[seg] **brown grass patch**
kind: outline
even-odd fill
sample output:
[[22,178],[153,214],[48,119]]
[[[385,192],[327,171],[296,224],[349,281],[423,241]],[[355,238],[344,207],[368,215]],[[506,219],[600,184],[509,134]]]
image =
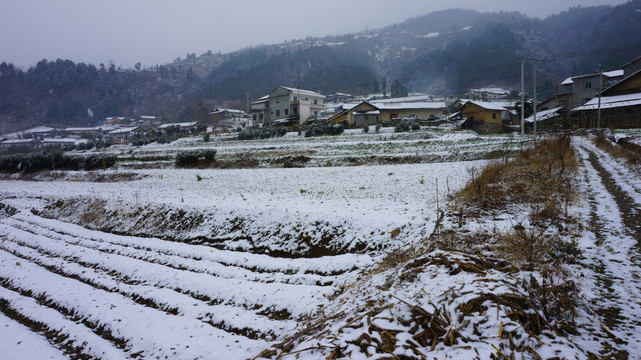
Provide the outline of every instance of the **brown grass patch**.
[[459,208],[475,211],[489,211],[501,209],[511,204],[534,204],[538,209],[538,215],[544,218],[551,218],[557,216],[576,196],[576,190],[573,183],[578,166],[569,135],[562,135],[556,138],[543,140],[535,147],[523,151],[512,161],[494,161],[481,170],[474,168],[468,170],[471,181],[456,196]]
[[606,137],[604,132],[599,132],[593,140],[594,144],[603,151],[605,151],[615,158],[624,159],[628,165],[634,169],[638,169],[641,165],[641,147],[633,143],[629,143],[622,141],[620,145],[611,141]]

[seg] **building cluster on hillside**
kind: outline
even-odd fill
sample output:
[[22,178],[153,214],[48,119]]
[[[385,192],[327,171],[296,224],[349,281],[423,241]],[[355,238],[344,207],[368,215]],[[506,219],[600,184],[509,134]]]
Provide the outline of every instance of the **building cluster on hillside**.
[[[250,112],[227,108],[216,108],[210,112],[206,123],[211,131],[224,132],[255,127],[274,126],[297,128],[318,123],[340,124],[347,128],[352,128],[375,124],[393,124],[404,119],[425,124],[436,124],[441,121],[456,121],[463,127],[469,127],[484,134],[504,131],[506,127],[516,127],[521,124],[521,111],[518,107],[518,92],[495,87],[488,87],[468,90],[466,98],[452,99],[434,99],[431,95],[417,94],[401,98],[387,98],[381,94],[365,97],[358,97],[343,93],[337,93],[326,96],[314,91],[291,87],[278,86],[268,94],[252,102]],[[562,123],[566,126],[577,128],[590,128],[597,127],[622,128],[641,127],[641,56],[624,65],[620,69],[570,76],[560,84],[562,91],[538,103],[534,114],[523,120],[527,127],[532,127],[534,122],[541,125]],[[137,137],[154,136],[174,131],[193,132],[200,124],[196,122],[162,123],[154,116],[141,116],[137,119],[131,119],[121,116],[107,117],[100,127],[71,127],[60,129],[43,126],[0,136],[0,150],[18,146],[77,145],[90,139],[108,139],[116,143],[126,143]]]
[[43,146],[76,146],[83,143],[87,143],[90,139],[110,140],[114,143],[128,143],[136,136],[155,135],[162,134],[172,127],[178,127],[184,130],[189,130],[197,127],[197,122],[192,122],[161,124],[155,116],[142,116],[138,119],[128,119],[122,116],[107,117],[100,126],[90,127],[74,127],[58,128],[42,126],[0,136],[0,150],[5,150],[14,147],[30,147],[35,148]]

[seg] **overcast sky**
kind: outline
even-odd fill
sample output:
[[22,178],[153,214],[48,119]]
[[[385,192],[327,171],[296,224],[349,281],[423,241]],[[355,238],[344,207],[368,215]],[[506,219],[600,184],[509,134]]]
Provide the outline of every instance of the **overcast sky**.
[[83,0],[3,0],[0,9],[0,61],[11,62],[25,69],[43,59],[53,60],[60,58],[96,64],[114,62],[117,66],[132,67],[138,60],[145,66],[167,63],[191,53],[201,54],[209,50],[226,53],[252,45],[277,43],[287,40],[357,32],[399,23],[411,17],[423,15],[433,11],[454,8],[476,9],[483,12],[506,11],[517,11],[540,18],[566,10],[571,6],[614,5],[627,2],[619,0],[540,0],[536,1],[492,0],[329,0],[312,1],[292,0],[115,0],[104,1]]

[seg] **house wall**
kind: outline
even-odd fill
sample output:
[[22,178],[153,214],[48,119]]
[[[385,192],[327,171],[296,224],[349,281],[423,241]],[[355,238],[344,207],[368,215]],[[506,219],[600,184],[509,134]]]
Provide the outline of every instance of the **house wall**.
[[[641,127],[641,105],[634,106],[624,107],[619,108],[605,109],[601,109],[601,121],[600,125],[607,128],[614,129],[637,128]],[[586,111],[580,111],[578,117],[574,122],[574,126],[585,128],[596,128],[598,120],[598,110],[588,110]]]
[[362,103],[349,110],[346,117],[348,127],[352,128],[356,126],[356,122],[357,118],[356,113],[361,113],[365,112],[378,110],[377,108],[368,103]]
[[315,117],[320,117],[320,112],[324,107],[324,97],[294,91],[280,87],[269,94],[269,120],[271,124],[276,120],[298,116],[300,125],[304,124],[311,118]]
[[603,93],[603,95],[610,96],[627,94],[632,93],[641,92],[641,73],[636,75],[629,78],[624,82],[622,82],[614,87]]
[[502,124],[502,110],[489,110],[472,103],[466,103],[461,110],[462,114],[462,117],[466,118],[471,117],[476,121],[482,121],[485,123],[495,123]]
[[440,109],[382,109],[380,116],[381,121],[392,121],[392,115],[397,115],[399,119],[401,119],[412,116],[416,117],[418,119],[427,119],[431,117],[441,117],[447,114],[447,108],[442,108]]

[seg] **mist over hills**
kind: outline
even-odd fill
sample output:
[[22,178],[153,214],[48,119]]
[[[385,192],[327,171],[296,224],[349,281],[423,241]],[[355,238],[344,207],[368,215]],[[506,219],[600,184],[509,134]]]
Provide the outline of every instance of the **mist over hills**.
[[[214,106],[246,107],[246,101],[262,96],[280,84],[328,93],[345,92],[360,94],[379,91],[385,82],[388,88],[394,79],[399,79],[412,91],[428,92],[435,95],[456,96],[471,87],[494,85],[520,89],[520,58],[552,58],[537,67],[537,93],[542,97],[555,92],[564,77],[593,71],[601,65],[606,69],[616,69],[626,62],[641,55],[638,36],[641,25],[641,0],[635,0],[619,6],[575,7],[544,19],[531,18],[516,12],[483,13],[458,9],[440,11],[412,18],[402,23],[361,33],[319,38],[305,38],[277,44],[252,47],[225,54],[208,52],[199,56],[192,54],[168,64],[150,68],[120,69],[110,66],[75,63],[69,60],[42,61],[25,71],[6,63],[0,64],[0,131],[8,132],[42,124],[65,126],[98,125],[106,116],[124,116],[157,115],[168,121],[204,120]],[[526,76],[531,77],[529,67]]]

